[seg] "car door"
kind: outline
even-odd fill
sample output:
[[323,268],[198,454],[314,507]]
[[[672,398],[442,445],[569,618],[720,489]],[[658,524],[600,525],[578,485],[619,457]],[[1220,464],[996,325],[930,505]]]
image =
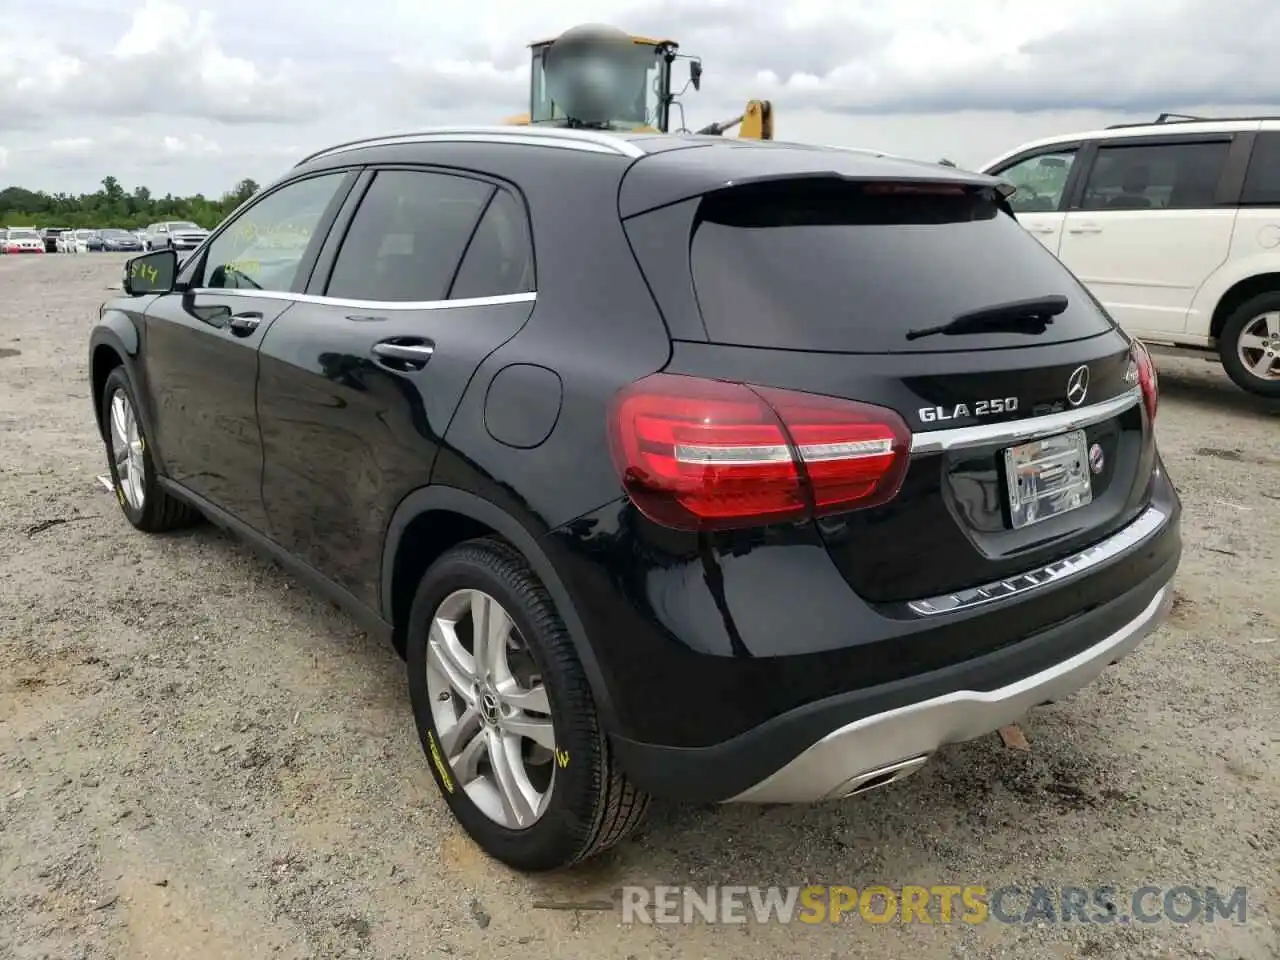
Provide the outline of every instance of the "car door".
[[[255,403],[259,345],[273,322],[293,305],[293,295],[302,290],[328,226],[356,175],[340,171],[293,181],[271,192],[223,226],[214,239],[181,270],[179,291],[159,298],[145,312],[144,350],[153,415],[153,439],[169,478],[257,530],[266,526],[260,495],[262,457]],[[281,238],[275,228],[284,222],[310,225],[310,232],[291,231]]]
[[1013,184],[1018,189],[1009,200],[1019,222],[1054,254],[1058,252],[1065,212],[1065,200],[1069,193],[1067,189],[1079,150],[1079,143],[1070,143],[1044,147],[1022,153],[996,166],[987,172]]
[[389,168],[369,172],[353,194],[353,212],[343,237],[336,228],[319,259],[309,296],[276,321],[262,341],[257,407],[264,451],[263,494],[273,539],[376,610],[383,538],[394,509],[407,493],[428,483],[441,439],[472,375],[484,357],[516,333],[531,314],[534,297],[533,257],[526,210],[514,190],[484,177],[424,168]]
[[1223,184],[1233,143],[1232,133],[1193,136],[1131,138],[1100,143],[1077,198],[1073,197],[1064,222],[1059,258],[1081,279],[1129,334],[1148,339],[1176,338],[1186,330],[1188,312],[1197,290],[1228,257],[1236,214],[1235,204],[1223,201]]

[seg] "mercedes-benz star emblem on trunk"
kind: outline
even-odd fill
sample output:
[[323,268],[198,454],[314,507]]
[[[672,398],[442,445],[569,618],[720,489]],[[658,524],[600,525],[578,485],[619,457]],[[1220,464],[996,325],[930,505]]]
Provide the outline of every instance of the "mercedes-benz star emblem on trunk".
[[1090,375],[1088,367],[1082,365],[1072,372],[1067,383],[1066,397],[1071,407],[1078,407],[1083,403],[1087,395]]

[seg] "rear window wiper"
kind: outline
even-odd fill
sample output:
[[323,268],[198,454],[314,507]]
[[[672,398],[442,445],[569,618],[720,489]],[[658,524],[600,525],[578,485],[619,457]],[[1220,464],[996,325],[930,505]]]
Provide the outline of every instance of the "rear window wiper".
[[946,324],[911,330],[906,333],[906,340],[913,340],[935,334],[956,335],[983,332],[1013,332],[1042,333],[1055,317],[1065,312],[1069,304],[1069,299],[1060,294],[1003,303],[958,315]]

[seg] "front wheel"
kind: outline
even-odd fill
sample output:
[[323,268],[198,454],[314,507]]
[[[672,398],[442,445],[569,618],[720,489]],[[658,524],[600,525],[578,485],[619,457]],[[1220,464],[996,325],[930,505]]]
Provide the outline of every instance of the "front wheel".
[[1218,339],[1219,354],[1226,371],[1233,381],[1244,390],[1265,397],[1280,398],[1280,292],[1268,292],[1252,298],[1236,310],[1228,319]]
[[649,803],[618,767],[599,722],[589,685],[566,629],[547,592],[518,551],[497,539],[480,539],[459,545],[442,556],[425,574],[414,599],[405,643],[410,697],[422,745],[433,775],[454,815],[473,840],[491,856],[519,870],[542,871],[565,867],[608,849],[627,837],[640,823]]
[[172,497],[159,485],[152,455],[138,411],[135,394],[124,367],[117,367],[107,376],[102,397],[103,433],[112,485],[123,513],[133,526],[146,532],[161,532],[180,528],[197,522],[200,516],[190,507]]

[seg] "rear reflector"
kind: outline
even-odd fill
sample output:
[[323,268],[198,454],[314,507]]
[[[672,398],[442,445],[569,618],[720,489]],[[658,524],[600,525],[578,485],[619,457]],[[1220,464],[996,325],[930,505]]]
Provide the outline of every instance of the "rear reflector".
[[799,519],[879,505],[896,496],[909,462],[910,430],[894,411],[872,405],[785,390],[668,374],[655,374],[625,388],[614,400],[609,425],[611,452],[626,489],[639,510],[655,522],[680,529],[700,530],[742,527]]

